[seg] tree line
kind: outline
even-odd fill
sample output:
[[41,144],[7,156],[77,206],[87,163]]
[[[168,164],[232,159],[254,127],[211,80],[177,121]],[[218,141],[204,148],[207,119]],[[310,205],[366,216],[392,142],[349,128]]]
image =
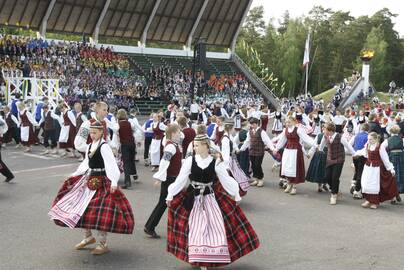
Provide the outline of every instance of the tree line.
[[276,28],[273,19],[266,23],[264,17],[264,9],[262,5],[251,9],[241,30],[237,43],[236,52],[257,74],[263,78],[266,84],[280,96],[295,96],[304,91],[304,69],[302,63],[306,38],[310,30],[310,58],[308,91],[313,95],[323,92],[351,75],[354,70],[361,72],[362,61],[360,59],[361,50],[367,49],[374,50],[375,55],[371,63],[370,79],[373,83],[377,91],[386,91],[391,80],[395,81],[397,85],[404,85],[404,41],[394,29],[394,24],[391,20],[398,15],[385,8],[370,16],[352,17],[349,11],[337,11],[319,6],[314,6],[307,16],[291,18],[286,10]]

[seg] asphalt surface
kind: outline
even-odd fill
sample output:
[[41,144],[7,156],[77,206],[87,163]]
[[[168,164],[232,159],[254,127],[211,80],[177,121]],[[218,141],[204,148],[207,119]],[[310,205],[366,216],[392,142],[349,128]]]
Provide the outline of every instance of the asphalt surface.
[[[404,269],[404,205],[392,205],[385,203],[377,210],[364,209],[360,207],[361,201],[353,200],[349,193],[349,186],[353,171],[348,157],[343,171],[341,189],[344,198],[335,206],[329,206],[329,194],[318,193],[315,184],[307,183],[298,186],[298,195],[292,196],[284,193],[278,187],[278,172],[271,172],[272,160],[267,155],[264,161],[265,186],[261,188],[253,187],[244,198],[241,205],[260,238],[261,244],[260,248],[231,265],[220,269],[248,270],[269,269],[277,270],[324,269],[386,269],[393,270]],[[26,154],[21,150],[10,146],[2,150],[3,159],[14,172],[17,177],[10,183],[0,182],[0,270],[15,269],[155,269],[195,269],[166,252],[166,226],[167,218],[165,214],[156,230],[163,237],[157,240],[146,238],[143,232],[143,227],[159,196],[159,189],[153,186],[152,171],[143,165],[143,160],[137,163],[140,182],[135,184],[133,190],[124,191],[133,208],[136,222],[134,235],[108,234],[108,242],[111,252],[103,256],[95,257],[90,254],[89,250],[77,251],[72,248],[82,240],[82,232],[56,226],[47,216],[52,201],[64,179],[76,169],[79,164],[75,159],[39,155],[44,150],[40,146],[34,147],[33,154]]]

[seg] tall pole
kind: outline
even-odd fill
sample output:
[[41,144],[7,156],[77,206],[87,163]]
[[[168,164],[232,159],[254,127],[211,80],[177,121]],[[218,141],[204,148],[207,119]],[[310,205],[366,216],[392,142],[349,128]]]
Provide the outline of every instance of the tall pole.
[[306,67],[305,82],[305,96],[307,99],[308,93],[308,75],[309,65],[307,62]]

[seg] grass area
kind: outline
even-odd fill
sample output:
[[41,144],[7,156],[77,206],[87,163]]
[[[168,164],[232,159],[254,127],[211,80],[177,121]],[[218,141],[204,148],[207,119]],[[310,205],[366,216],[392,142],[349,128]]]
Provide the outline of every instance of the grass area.
[[334,87],[319,94],[313,97],[316,100],[320,100],[321,98],[323,99],[325,104],[327,104],[332,101],[332,97],[333,98],[336,91],[336,88]]

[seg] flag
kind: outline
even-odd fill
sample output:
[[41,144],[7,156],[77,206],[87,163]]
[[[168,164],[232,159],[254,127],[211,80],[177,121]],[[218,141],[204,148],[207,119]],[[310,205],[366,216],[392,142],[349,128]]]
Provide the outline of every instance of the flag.
[[304,55],[303,62],[303,66],[305,66],[309,64],[310,60],[309,56],[310,50],[310,34],[308,34],[305,45]]

